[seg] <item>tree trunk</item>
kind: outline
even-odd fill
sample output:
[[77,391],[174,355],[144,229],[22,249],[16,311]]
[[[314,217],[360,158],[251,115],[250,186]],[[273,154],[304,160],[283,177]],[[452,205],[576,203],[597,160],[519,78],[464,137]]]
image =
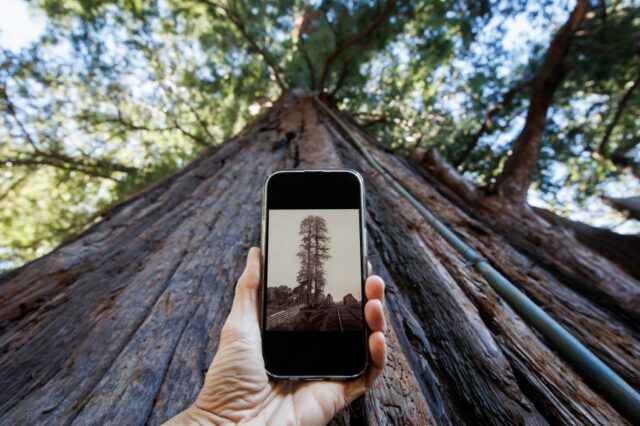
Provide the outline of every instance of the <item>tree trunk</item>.
[[550,44],[540,71],[536,77],[524,127],[515,142],[511,153],[505,162],[503,169],[496,181],[495,188],[497,193],[503,198],[517,204],[523,204],[536,167],[541,136],[545,126],[547,113],[555,92],[569,69],[570,65],[567,61],[571,40],[585,16],[589,6],[588,0],[577,0],[575,7],[565,24],[556,34]]
[[[334,120],[321,111],[311,99],[282,99],[234,138],[205,152],[187,168],[107,211],[102,220],[46,256],[0,277],[0,416],[6,424],[61,423],[159,424],[188,405],[195,397],[217,348],[219,333],[230,307],[234,284],[242,270],[244,257],[250,245],[258,245],[262,186],[268,173],[282,168],[351,167],[362,173],[367,190],[367,225],[370,259],[374,269],[387,283],[385,311],[388,321],[389,366],[371,392],[335,417],[333,424],[545,424],[549,423],[622,424],[628,423],[527,325],[460,256],[429,227],[406,200],[399,196],[347,141]],[[559,248],[546,244],[530,245],[527,224],[518,236],[510,238],[516,219],[508,219],[508,210],[488,221],[485,207],[462,199],[442,180],[381,147],[380,143],[351,123],[365,147],[428,207],[486,257],[510,279],[638,390],[640,344],[637,324],[615,312],[616,293],[605,303],[588,297],[570,281],[575,276],[583,277],[587,272],[572,269],[594,260],[603,270],[597,278],[621,278],[637,286],[637,282],[584,246],[571,255],[578,260],[562,266],[552,260]],[[614,293],[620,288],[612,285],[608,290]]]

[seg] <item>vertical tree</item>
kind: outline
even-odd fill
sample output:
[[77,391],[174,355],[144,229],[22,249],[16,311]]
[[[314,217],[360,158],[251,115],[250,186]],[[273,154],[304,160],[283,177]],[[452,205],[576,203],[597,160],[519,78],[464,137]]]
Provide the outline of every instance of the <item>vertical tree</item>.
[[[215,351],[247,248],[259,243],[261,184],[274,169],[348,167],[360,170],[367,188],[367,228],[369,256],[375,272],[385,278],[390,364],[372,391],[338,416],[335,423],[410,424],[626,424],[606,393],[595,388],[532,327],[519,316],[466,260],[423,221],[416,204],[408,202],[362,155],[368,152],[403,186],[523,292],[635,388],[640,390],[640,284],[601,252],[582,245],[565,225],[542,218],[527,206],[525,198],[549,124],[548,115],[567,79],[588,68],[592,51],[611,49],[611,42],[573,53],[574,42],[600,36],[587,30],[601,22],[605,35],[619,41],[614,52],[616,84],[620,113],[609,110],[609,131],[599,134],[605,156],[634,144],[639,91],[627,83],[635,79],[619,52],[632,52],[637,63],[636,46],[628,42],[638,20],[617,2],[602,2],[602,20],[581,0],[552,40],[533,81],[518,88],[515,100],[503,84],[499,109],[528,108],[527,120],[503,168],[497,167],[505,151],[493,153],[475,136],[464,168],[501,177],[489,193],[461,176],[443,159],[431,154],[420,167],[358,125],[345,111],[408,129],[406,133],[378,133],[399,143],[405,134],[431,146],[446,145],[463,154],[465,147],[441,135],[461,124],[435,102],[449,58],[481,29],[477,19],[506,10],[493,2],[389,1],[324,2],[306,12],[299,32],[290,28],[307,5],[294,2],[247,1],[135,2],[52,2],[41,0],[55,20],[49,43],[67,39],[83,66],[70,68],[56,50],[25,57],[0,57],[0,163],[11,176],[0,192],[0,211],[12,210],[11,218],[37,209],[15,203],[34,171],[58,170],[76,192],[103,175],[113,179],[116,193],[134,195],[106,210],[91,213],[91,224],[47,255],[0,276],[0,416],[8,424],[159,424],[193,401]],[[322,291],[322,262],[313,263],[316,225],[310,220],[299,280]],[[156,174],[151,161],[132,165],[130,147],[123,140],[152,156],[160,150],[175,173],[164,172],[165,179],[136,193],[137,184]],[[483,108],[479,132],[499,132],[512,112]],[[130,70],[152,72],[150,89]],[[107,45],[115,43],[119,56],[105,55]],[[361,143],[363,151],[354,148],[345,128]],[[481,91],[501,93],[484,79]],[[0,221],[2,232],[15,229],[11,221]],[[250,109],[258,115],[243,128]],[[578,88],[595,88],[591,77]]]
[[330,238],[327,232],[326,222],[323,217],[311,215],[303,219],[300,224],[299,234],[301,238],[300,249],[297,255],[300,259],[300,267],[297,278],[299,284],[306,289],[306,303],[311,307],[315,307],[318,305],[320,296],[323,295],[326,282],[324,267],[324,261],[330,258],[328,243],[329,245]]
[[[309,98],[284,98],[234,138],[205,152],[182,171],[103,213],[102,220],[43,258],[0,276],[0,383],[12,383],[0,395],[0,415],[8,424],[69,423],[158,424],[192,401],[218,345],[218,337],[233,294],[233,286],[248,246],[258,244],[261,200],[260,184],[271,171],[287,168],[352,167],[360,171],[367,187],[369,254],[374,270],[385,279],[390,365],[375,389],[363,401],[337,417],[338,425],[365,418],[372,423],[423,424],[596,423],[625,423],[620,414],[596,391],[491,289],[467,262],[422,221],[416,210],[391,187],[344,138],[339,125]],[[584,266],[543,261],[548,256],[557,256],[560,249],[543,243],[533,247],[503,232],[508,219],[499,214],[490,222],[479,207],[467,205],[454,194],[448,180],[417,168],[339,115],[365,146],[420,201],[484,255],[511,280],[631,384],[638,387],[640,348],[637,322],[621,316],[623,299],[590,298],[587,287],[575,287],[573,278],[565,274],[595,262],[602,268],[593,281],[633,281],[595,252],[587,250],[569,236],[575,260]],[[309,219],[309,260],[313,255],[313,227]],[[637,296],[631,295],[626,308],[637,311]]]
[[541,68],[533,84],[533,93],[530,100],[524,127],[513,145],[513,150],[506,160],[502,171],[497,179],[495,187],[498,193],[505,201],[522,204],[526,201],[526,196],[537,166],[538,153],[542,134],[544,130],[548,111],[552,102],[554,93],[572,66],[568,60],[571,43],[589,8],[588,0],[578,0],[573,10],[565,23],[555,35],[548,48]]
[[301,238],[300,249],[297,254],[297,255],[300,260],[300,266],[297,277],[297,281],[300,287],[300,294],[304,298],[300,300],[309,306],[311,304],[310,293],[311,293],[312,271],[311,259],[312,249],[312,229],[311,216],[307,216],[300,224],[299,234]]
[[314,242],[313,262],[314,270],[313,278],[314,288],[314,305],[316,306],[321,302],[319,297],[324,296],[324,289],[326,282],[324,266],[324,262],[331,257],[329,250],[330,237],[328,233],[325,219],[319,216],[316,216],[313,224],[314,230],[313,234]]

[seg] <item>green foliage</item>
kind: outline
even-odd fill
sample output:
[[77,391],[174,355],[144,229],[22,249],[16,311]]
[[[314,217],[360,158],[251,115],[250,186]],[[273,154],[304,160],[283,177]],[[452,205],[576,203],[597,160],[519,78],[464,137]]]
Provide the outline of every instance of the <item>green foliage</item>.
[[[391,146],[405,153],[415,147],[436,148],[479,186],[492,184],[523,124],[534,77],[540,65],[550,38],[567,16],[569,5],[548,1],[492,1],[446,2],[438,0],[324,1],[186,0],[38,0],[29,4],[47,15],[47,29],[36,43],[19,51],[0,50],[0,174],[0,268],[14,266],[39,256],[96,219],[103,208],[180,169],[205,148],[223,142],[288,88],[303,88],[331,99]],[[640,90],[631,89],[640,76],[638,8],[632,2],[595,2],[571,49],[572,68],[557,92],[542,142],[539,165],[534,186],[548,202],[561,202],[554,197],[561,188],[570,188],[578,202],[597,195],[639,163]],[[616,110],[628,91],[624,107],[616,117]]]
[[607,183],[621,179],[623,174],[639,169],[640,153],[637,148],[640,141],[640,90],[632,87],[640,84],[640,56],[638,52],[640,32],[640,9],[617,3],[598,8],[589,15],[575,41],[572,52],[571,69],[556,97],[557,109],[550,115],[543,141],[549,152],[540,168],[541,185],[549,185],[552,176],[545,176],[547,164],[561,164],[568,169],[568,177],[562,184],[576,186],[577,201],[584,201],[587,197],[599,194]]

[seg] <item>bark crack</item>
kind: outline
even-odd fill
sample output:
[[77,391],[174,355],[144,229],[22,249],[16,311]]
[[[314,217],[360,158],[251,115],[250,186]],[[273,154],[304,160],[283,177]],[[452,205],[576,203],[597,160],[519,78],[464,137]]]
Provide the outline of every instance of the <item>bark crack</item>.
[[100,375],[99,377],[85,394],[86,396],[78,406],[74,415],[70,419],[69,423],[72,424],[75,420],[82,412],[87,403],[90,401],[94,391],[99,386],[103,379],[110,371],[112,366],[117,360],[126,348],[140,327],[145,322],[164,293],[171,283],[173,277],[185,259],[188,249],[185,249],[172,269],[156,299],[149,307],[143,318],[139,323],[137,327],[131,331],[121,345],[116,355]]

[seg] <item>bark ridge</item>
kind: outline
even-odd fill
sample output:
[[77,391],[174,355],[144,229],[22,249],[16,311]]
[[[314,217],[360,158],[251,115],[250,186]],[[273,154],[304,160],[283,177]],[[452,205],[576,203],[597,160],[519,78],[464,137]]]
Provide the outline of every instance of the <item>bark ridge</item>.
[[[187,406],[195,397],[216,350],[219,331],[226,316],[247,249],[259,243],[262,183],[270,172],[283,168],[350,167],[362,173],[367,189],[367,226],[370,260],[387,284],[385,311],[389,324],[389,366],[373,390],[335,418],[333,424],[544,424],[548,423],[625,424],[625,420],[529,327],[492,290],[353,149],[335,123],[309,99],[284,98],[235,137],[214,148],[209,148],[187,168],[105,212],[102,220],[46,256],[0,277],[0,417],[5,424],[159,424]],[[430,171],[382,148],[379,142],[350,122],[364,146],[412,193],[484,255],[493,260],[494,265],[638,390],[640,347],[637,323],[633,321],[639,299],[623,300],[618,292],[637,296],[638,282],[569,235],[557,235],[532,217],[523,222],[506,211],[492,217],[488,212],[497,206],[482,207],[462,197]],[[562,265],[553,261],[555,237],[574,241],[573,263]],[[596,278],[587,277],[578,267],[591,261],[607,267]],[[611,278],[619,284],[599,285],[595,280]],[[544,231],[554,245],[539,239]]]

